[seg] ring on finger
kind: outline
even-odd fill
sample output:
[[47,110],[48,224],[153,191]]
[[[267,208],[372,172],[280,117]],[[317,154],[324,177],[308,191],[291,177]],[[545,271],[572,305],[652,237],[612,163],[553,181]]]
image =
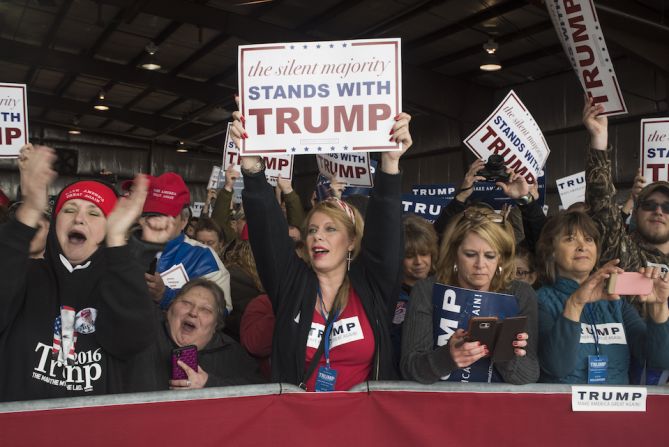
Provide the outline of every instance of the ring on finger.
[[187,380],[186,385],[186,387],[190,387],[191,385],[191,381],[189,380]]

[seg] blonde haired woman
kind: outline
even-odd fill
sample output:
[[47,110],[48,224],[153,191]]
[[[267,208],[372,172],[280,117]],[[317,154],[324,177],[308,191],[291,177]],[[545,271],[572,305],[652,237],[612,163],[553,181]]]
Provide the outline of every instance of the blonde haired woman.
[[512,360],[496,363],[490,367],[489,381],[502,381],[515,384],[524,384],[538,381],[539,371],[536,349],[537,315],[536,295],[529,285],[515,280],[514,253],[515,243],[511,227],[503,215],[496,214],[492,210],[469,208],[450,225],[443,238],[435,275],[417,283],[411,293],[411,305],[403,327],[401,368],[404,378],[425,383],[433,383],[461,368],[468,368],[489,354],[488,347],[475,341],[466,342],[466,332],[459,328],[443,346],[436,346],[433,330],[433,287],[435,282],[473,290],[514,294],[520,314],[528,317],[527,332],[520,333],[513,343],[515,356]]
[[[249,229],[249,237],[260,277],[271,300],[276,317],[272,357],[272,381],[293,383],[311,391],[347,390],[365,380],[387,380],[395,378],[389,331],[390,322],[388,310],[395,297],[402,252],[399,159],[404,151],[383,152],[381,168],[376,172],[374,189],[368,207],[364,235],[362,217],[353,207],[337,199],[331,199],[316,206],[307,217],[304,235],[308,262],[304,262],[295,252],[293,241],[289,238],[287,224],[271,187],[266,181],[262,160],[256,157],[244,157],[241,162],[245,186],[243,198]],[[405,151],[412,143],[408,127],[410,115],[399,114],[391,131],[391,140],[403,143]],[[238,145],[246,135],[237,111],[231,132]]]

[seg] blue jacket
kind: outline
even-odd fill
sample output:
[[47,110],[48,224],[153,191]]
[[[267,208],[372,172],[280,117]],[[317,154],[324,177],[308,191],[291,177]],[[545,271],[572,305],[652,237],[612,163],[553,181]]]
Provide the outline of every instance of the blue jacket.
[[624,299],[613,301],[603,300],[587,304],[582,313],[578,323],[570,320],[563,316],[565,304],[570,295],[579,288],[579,284],[571,279],[559,278],[554,285],[541,287],[538,291],[539,325],[539,352],[541,371],[540,382],[565,383],[588,383],[588,355],[596,355],[592,326],[594,322],[598,336],[600,355],[608,355],[607,384],[629,384],[630,354],[641,361],[647,360],[653,366],[665,368],[669,367],[669,322],[661,324],[643,320],[636,309]]
[[[202,277],[218,284],[224,292],[226,304],[226,308],[228,315],[232,308],[230,285],[230,275],[216,253],[209,247],[181,234],[177,237],[169,241],[164,247],[156,266],[156,271],[162,274],[174,266],[182,263],[189,280]],[[166,309],[178,293],[181,288],[170,288],[166,286],[163,298],[160,303],[161,309]]]

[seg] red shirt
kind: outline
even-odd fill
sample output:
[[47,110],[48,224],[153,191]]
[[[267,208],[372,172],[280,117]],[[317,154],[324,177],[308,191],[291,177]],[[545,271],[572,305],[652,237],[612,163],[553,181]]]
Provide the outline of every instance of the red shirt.
[[[374,335],[358,295],[351,287],[348,302],[342,313],[334,323],[331,332],[330,355],[330,368],[337,371],[337,377],[335,385],[335,391],[345,391],[360,383],[365,382],[370,375],[374,354]],[[319,311],[314,309],[310,333],[307,342],[305,365],[305,372],[318,348],[322,335],[325,331],[325,321]],[[307,391],[314,391],[318,368],[326,364],[325,354],[323,354],[316,369],[307,382]]]

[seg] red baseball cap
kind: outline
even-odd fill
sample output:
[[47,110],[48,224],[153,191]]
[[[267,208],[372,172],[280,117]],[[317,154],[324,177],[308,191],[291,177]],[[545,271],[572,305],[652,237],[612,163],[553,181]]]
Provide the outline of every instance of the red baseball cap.
[[105,216],[109,215],[113,209],[117,201],[117,196],[115,191],[105,184],[92,180],[88,181],[78,181],[64,188],[59,195],[53,214],[57,216],[66,201],[73,199],[80,199],[88,201],[99,207]]
[[143,213],[161,214],[176,217],[186,205],[190,204],[190,193],[182,177],[175,173],[171,172],[167,172],[157,177],[149,176],[149,188],[146,200],[143,209]]

